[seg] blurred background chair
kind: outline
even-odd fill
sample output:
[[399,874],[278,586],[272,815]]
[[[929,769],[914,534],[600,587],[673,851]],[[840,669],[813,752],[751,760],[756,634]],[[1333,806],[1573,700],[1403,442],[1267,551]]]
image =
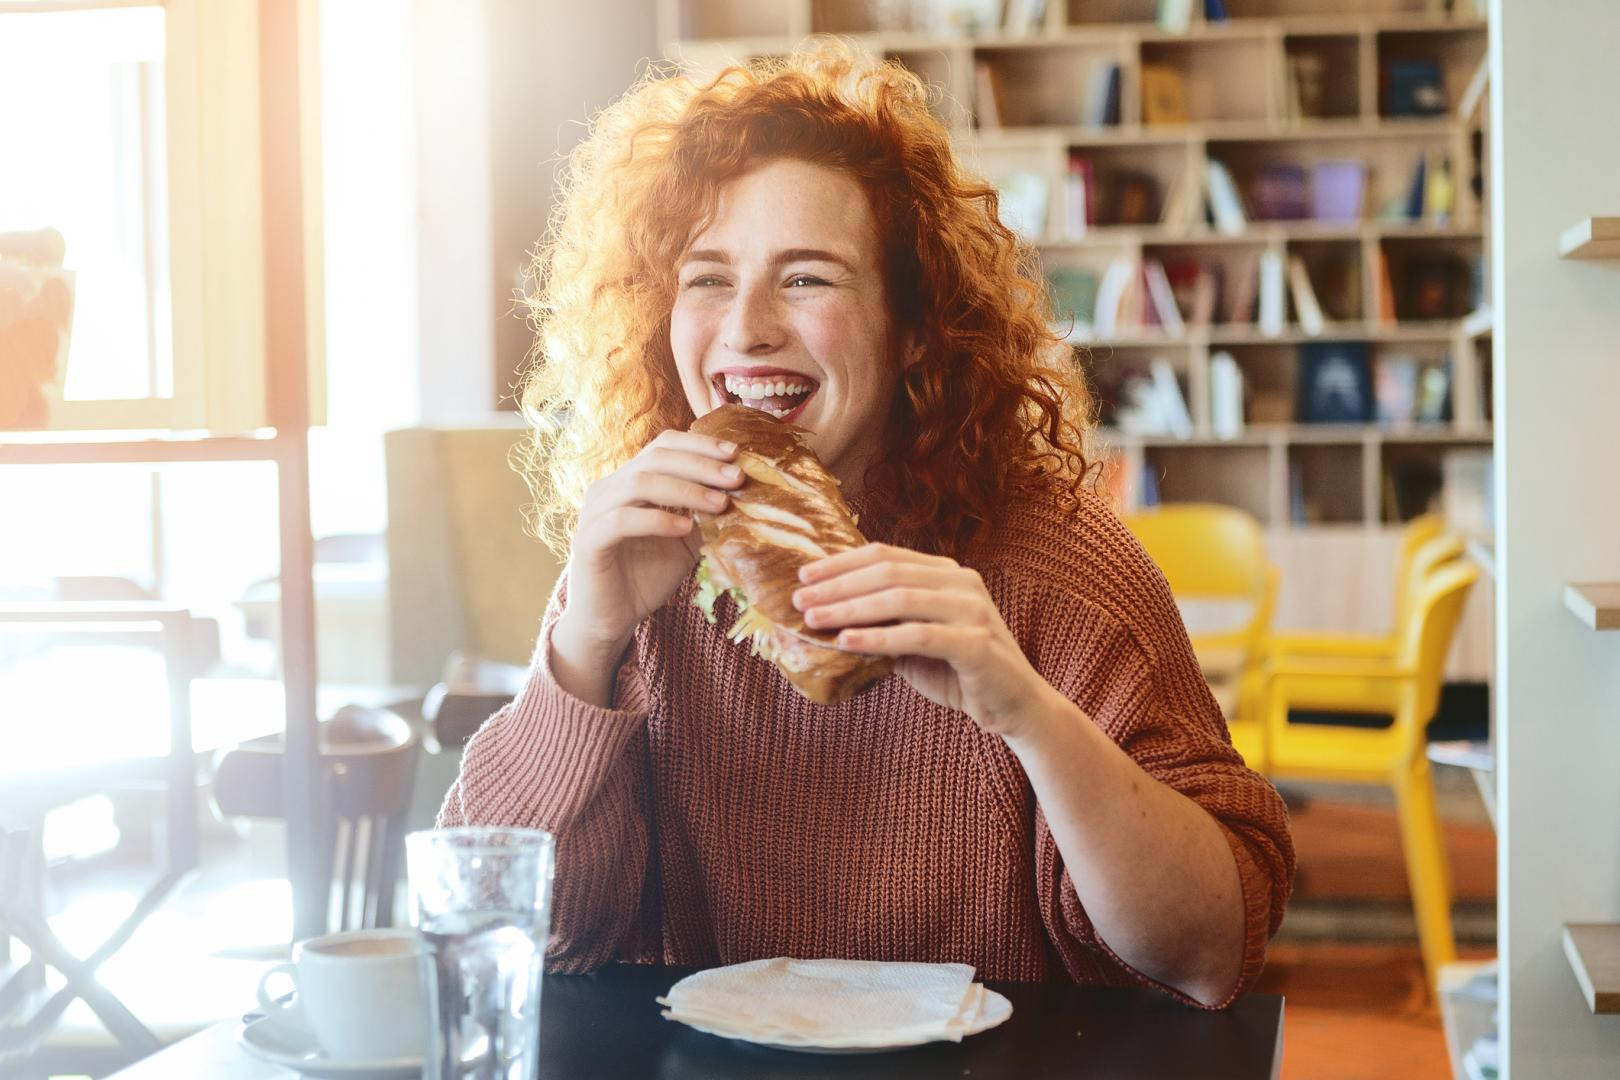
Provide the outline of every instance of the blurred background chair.
[[1260,523],[1247,513],[1222,504],[1174,503],[1124,516],[1124,522],[1164,574],[1186,620],[1194,649],[1225,716],[1233,743],[1251,767],[1264,772],[1266,730],[1262,718],[1265,653],[1281,575],[1268,559]]
[[546,604],[564,563],[528,531],[526,514],[533,496],[512,463],[526,432],[516,421],[510,426],[399,429],[386,434],[391,675],[395,683],[433,685],[422,708],[428,739],[413,821],[430,823],[458,770],[461,747],[488,717],[515,695],[527,670]]
[[[334,828],[322,836],[328,848],[319,862],[329,875],[325,885],[329,898],[327,931],[393,926],[402,867],[403,841],[416,775],[420,739],[408,721],[390,710],[346,707],[320,726],[319,752],[324,783],[319,797],[325,798]],[[221,818],[279,819],[284,816],[282,797],[283,739],[278,735],[252,741],[221,755],[213,780],[211,801]]]
[[[1393,572],[1392,622],[1388,631],[1382,634],[1335,632],[1277,631],[1271,635],[1268,651],[1271,656],[1372,656],[1391,657],[1398,651],[1411,600],[1430,571],[1460,556],[1466,544],[1460,537],[1443,537],[1445,525],[1443,515],[1430,512],[1413,519],[1402,529]],[[1439,545],[1430,542],[1443,539]]]
[[[1437,707],[1445,662],[1468,594],[1480,575],[1479,568],[1453,556],[1413,584],[1392,655],[1277,655],[1268,660],[1265,704],[1267,774],[1275,779],[1302,778],[1387,786],[1393,793],[1424,963],[1432,988],[1441,966],[1455,959],[1449,872],[1426,747],[1426,726]],[[1369,713],[1389,716],[1387,726],[1323,722],[1323,714],[1365,719]],[[1456,547],[1442,536],[1426,543],[1413,558],[1415,564]],[[1318,713],[1311,723],[1293,722],[1291,710]]]

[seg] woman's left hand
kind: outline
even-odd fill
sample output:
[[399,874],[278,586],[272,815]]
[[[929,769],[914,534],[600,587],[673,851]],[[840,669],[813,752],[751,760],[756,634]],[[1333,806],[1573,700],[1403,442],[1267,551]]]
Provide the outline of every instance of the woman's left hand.
[[945,557],[931,556],[895,546],[872,543],[803,566],[793,601],[812,629],[839,631],[839,647],[852,652],[896,657],[898,673],[920,693],[937,704],[967,713],[984,730],[1007,737],[1016,735],[1052,689],[1034,669],[1003,620],[978,573]]

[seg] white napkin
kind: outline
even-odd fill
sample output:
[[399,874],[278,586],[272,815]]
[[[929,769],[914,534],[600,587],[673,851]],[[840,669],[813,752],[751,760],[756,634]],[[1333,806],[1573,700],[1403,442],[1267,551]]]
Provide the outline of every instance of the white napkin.
[[679,981],[659,1003],[668,1006],[664,1016],[721,1036],[786,1046],[823,1047],[884,1047],[960,1038],[1001,1022],[1012,1012],[1006,999],[973,982],[974,969],[969,965],[777,958],[747,962],[697,973]]

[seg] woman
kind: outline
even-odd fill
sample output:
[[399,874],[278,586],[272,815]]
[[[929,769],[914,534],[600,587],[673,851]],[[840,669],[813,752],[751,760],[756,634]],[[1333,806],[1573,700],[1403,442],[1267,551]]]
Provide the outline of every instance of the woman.
[[[996,218],[994,193],[959,171],[919,81],[894,67],[861,74],[848,52],[828,44],[765,69],[728,71],[712,84],[650,77],[603,114],[579,149],[542,270],[541,355],[525,389],[544,527],[572,556],[545,618],[528,685],[472,739],[440,821],[537,825],[559,836],[551,965],[584,971],[616,958],[706,966],[777,955],[968,962],[985,978],[1145,984],[1210,1008],[1228,1004],[1254,980],[1289,893],[1294,859],[1281,800],[1233,751],[1161,574],[1090,488],[1083,450],[1085,388],[1071,365],[1051,363],[1055,341],[1029,257]],[[684,431],[692,419],[729,400],[767,408],[804,427],[874,543],[806,567],[796,601],[813,627],[839,629],[843,648],[898,658],[897,672],[841,706],[813,706],[689,604],[698,540],[691,514],[718,510],[741,481],[733,446]]]

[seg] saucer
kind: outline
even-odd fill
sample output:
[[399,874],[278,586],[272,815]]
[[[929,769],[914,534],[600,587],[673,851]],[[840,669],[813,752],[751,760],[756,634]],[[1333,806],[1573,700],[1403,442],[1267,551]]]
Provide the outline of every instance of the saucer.
[[[737,1031],[722,1025],[697,1021],[687,1018],[669,1017],[697,1030],[731,1040],[776,1050],[798,1053],[840,1055],[869,1054],[893,1052],[944,1040],[935,1034],[858,1044],[816,1043],[812,1042],[782,1043],[770,1041],[770,1037]],[[1009,1019],[1013,1010],[1010,1002],[998,992],[985,987],[983,1005],[978,1015],[963,1026],[960,1034],[965,1038],[993,1028]]]
[[325,1080],[420,1080],[425,1062],[421,1057],[405,1057],[373,1061],[352,1061],[329,1058],[318,1046],[310,1033],[261,1016],[244,1024],[237,1030],[236,1041],[247,1053],[262,1060],[294,1070],[305,1076]]

